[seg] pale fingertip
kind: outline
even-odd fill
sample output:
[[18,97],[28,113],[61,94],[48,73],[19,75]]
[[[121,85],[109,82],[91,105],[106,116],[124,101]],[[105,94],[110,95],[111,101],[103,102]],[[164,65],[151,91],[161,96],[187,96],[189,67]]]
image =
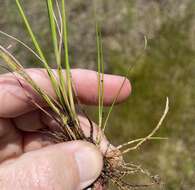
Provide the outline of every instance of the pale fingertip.
[[75,159],[77,163],[80,179],[80,189],[83,189],[87,187],[93,183],[99,176],[101,173],[103,166],[103,157],[100,151],[92,144],[88,143],[83,143],[84,146],[79,148],[75,153]]

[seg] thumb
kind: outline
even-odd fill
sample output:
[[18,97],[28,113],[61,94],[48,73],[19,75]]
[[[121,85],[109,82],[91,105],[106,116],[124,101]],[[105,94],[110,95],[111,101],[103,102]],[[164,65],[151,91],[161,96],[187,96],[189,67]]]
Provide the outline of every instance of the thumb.
[[52,189],[61,190],[78,190],[83,189],[90,185],[97,179],[101,172],[103,165],[103,159],[102,154],[98,150],[93,144],[81,141],[75,141],[73,142],[63,143],[49,146],[35,151],[29,152],[24,154],[18,158],[10,161],[5,162],[0,165],[0,186],[2,190],[10,190],[14,189],[21,190],[25,189],[32,190],[54,190]]

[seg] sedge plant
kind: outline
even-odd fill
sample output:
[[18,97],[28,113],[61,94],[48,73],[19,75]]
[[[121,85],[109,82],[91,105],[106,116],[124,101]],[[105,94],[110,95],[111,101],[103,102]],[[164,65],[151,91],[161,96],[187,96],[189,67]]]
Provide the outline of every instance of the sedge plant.
[[[44,133],[50,136],[55,143],[79,140],[87,141],[94,144],[99,148],[102,136],[101,133],[105,133],[105,129],[109,124],[109,118],[118,97],[126,79],[124,76],[124,81],[115,98],[105,118],[103,117],[104,103],[103,105],[104,91],[104,66],[102,40],[99,23],[96,20],[96,33],[97,55],[97,63],[98,69],[97,73],[98,83],[98,124],[97,126],[101,132],[98,133],[95,139],[93,133],[93,124],[89,117],[85,114],[90,123],[91,129],[90,137],[86,137],[80,125],[76,108],[76,103],[78,107],[79,102],[76,98],[76,93],[71,76],[71,67],[69,62],[67,17],[65,0],[46,0],[52,41],[55,58],[55,62],[57,67],[57,75],[53,71],[35,35],[21,3],[20,0],[15,0],[18,8],[18,11],[24,23],[34,47],[32,48],[27,45],[19,39],[0,30],[0,34],[12,39],[12,40],[16,41],[31,52],[38,59],[37,63],[41,65],[46,71],[57,98],[55,99],[49,95],[42,89],[39,86],[28,74],[20,62],[10,53],[8,49],[0,45],[0,56],[7,66],[8,71],[13,72],[14,75],[21,78],[28,83],[35,93],[41,97],[45,103],[46,107],[49,107],[55,114],[55,116],[50,114],[47,110],[26,93],[30,102],[44,113],[56,121],[59,125],[59,130],[53,130],[45,129],[38,132]],[[130,189],[135,189],[147,187],[151,185],[158,184],[159,180],[148,172],[141,168],[141,166],[125,162],[123,156],[131,151],[138,149],[142,144],[148,140],[159,140],[164,138],[154,136],[159,129],[168,112],[169,104],[169,100],[167,98],[164,112],[157,125],[150,134],[143,138],[132,140],[116,147],[113,151],[108,148],[107,152],[103,155],[104,159],[104,166],[101,174],[95,183],[88,187],[94,189],[99,185],[106,188],[110,181],[119,189],[123,190]],[[137,185],[123,179],[125,176],[134,174],[143,174],[149,177],[151,180],[151,184],[141,184]],[[23,85],[18,78],[19,83],[22,89]],[[145,47],[147,44],[147,40],[145,37]]]

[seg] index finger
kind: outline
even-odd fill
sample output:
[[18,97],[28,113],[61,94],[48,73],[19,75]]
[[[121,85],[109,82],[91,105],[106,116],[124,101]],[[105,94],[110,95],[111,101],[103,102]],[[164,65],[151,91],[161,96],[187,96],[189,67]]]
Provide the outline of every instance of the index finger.
[[[24,80],[18,78],[10,73],[0,75],[0,117],[8,118],[12,117],[16,117],[31,111],[36,108],[29,102],[29,98],[25,92],[27,92],[29,96],[39,103],[39,104],[43,105],[43,101],[32,89]],[[98,102],[98,83],[97,72],[89,70],[76,69],[71,70],[72,75],[72,79],[74,84],[77,96],[80,102],[84,104],[91,105],[96,105]],[[120,94],[117,99],[117,103],[124,101],[129,95],[131,91],[131,86],[129,81],[126,79],[124,83],[124,77],[118,76],[109,75],[105,74],[104,77],[104,105],[111,105],[118,93],[119,89],[121,88]],[[26,71],[30,76],[37,84],[40,88],[44,90],[47,94],[55,98],[56,96],[53,89],[48,76],[44,69],[27,69]],[[22,84],[23,89],[18,81],[19,79]],[[122,83],[123,85],[121,89]]]

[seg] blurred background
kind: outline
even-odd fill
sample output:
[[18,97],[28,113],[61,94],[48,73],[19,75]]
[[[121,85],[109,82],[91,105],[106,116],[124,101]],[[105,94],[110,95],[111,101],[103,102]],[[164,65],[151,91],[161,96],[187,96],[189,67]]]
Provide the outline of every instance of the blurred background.
[[[129,66],[135,64],[129,76],[133,87],[132,94],[125,104],[115,106],[114,110],[111,117],[107,131],[107,135],[111,142],[116,145],[120,144],[129,140],[146,136],[154,128],[162,114],[165,104],[166,95],[170,98],[170,111],[166,120],[158,133],[159,136],[168,137],[168,140],[154,141],[145,143],[139,150],[130,152],[127,156],[127,161],[141,164],[143,168],[147,168],[153,175],[157,174],[161,177],[164,184],[160,189],[173,190],[195,190],[195,0],[112,0],[106,1],[102,0],[98,0],[97,7],[98,17],[102,26],[102,30],[105,64],[106,73],[124,75]],[[97,66],[96,61],[95,22],[93,2],[90,0],[67,0],[67,6],[69,21],[69,34],[70,54],[72,67],[77,68],[77,67],[96,70]],[[35,1],[25,0],[23,3],[35,31],[51,63],[54,58],[52,52],[51,43],[49,35],[49,27],[45,1]],[[15,1],[11,0],[0,0],[0,29],[21,39],[31,46],[31,42],[27,35],[17,11]],[[27,67],[37,67],[36,59],[17,43],[0,36],[0,43],[5,46],[12,45],[11,51]],[[132,183],[146,183],[143,177],[132,177]],[[96,121],[96,107],[90,107],[90,113],[93,112],[92,116]],[[148,38],[148,47],[144,52],[144,35]]]

